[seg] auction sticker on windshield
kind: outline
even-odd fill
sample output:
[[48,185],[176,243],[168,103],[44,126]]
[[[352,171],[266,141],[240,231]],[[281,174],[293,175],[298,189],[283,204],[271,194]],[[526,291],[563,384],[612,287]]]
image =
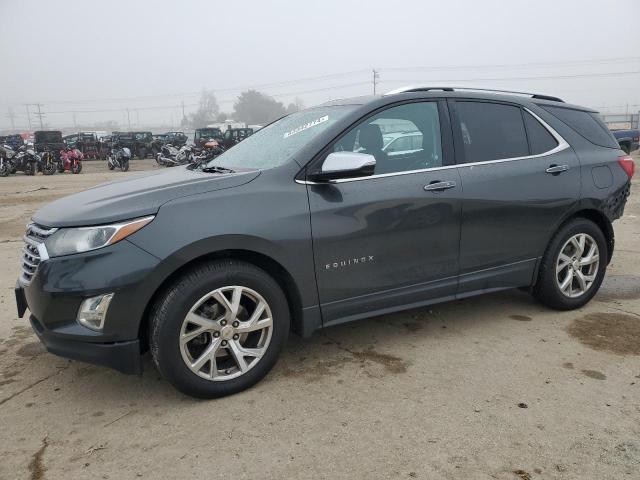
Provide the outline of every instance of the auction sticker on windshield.
[[317,119],[306,123],[288,132],[284,132],[283,138],[287,138],[291,136],[313,127],[329,120],[329,116],[327,115],[324,116]]

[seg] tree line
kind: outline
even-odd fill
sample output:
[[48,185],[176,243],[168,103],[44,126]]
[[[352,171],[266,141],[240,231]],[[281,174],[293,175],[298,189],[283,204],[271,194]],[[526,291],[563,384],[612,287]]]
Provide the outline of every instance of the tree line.
[[241,93],[234,104],[233,112],[228,113],[220,110],[214,91],[206,90],[202,92],[197,111],[184,117],[182,121],[182,127],[200,128],[212,123],[219,123],[230,119],[250,125],[264,125],[287,114],[299,111],[304,107],[301,100],[297,98],[286,106],[272,97],[256,90],[248,90]]

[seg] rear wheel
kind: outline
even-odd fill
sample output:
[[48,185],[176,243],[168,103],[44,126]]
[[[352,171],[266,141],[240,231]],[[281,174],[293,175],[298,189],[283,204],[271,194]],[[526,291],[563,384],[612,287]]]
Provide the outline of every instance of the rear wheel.
[[160,373],[182,393],[201,398],[211,398],[234,394],[252,386],[264,377],[275,364],[288,335],[290,319],[286,298],[277,283],[264,271],[250,264],[232,260],[210,262],[196,267],[175,281],[158,300],[151,310],[150,345],[153,359]]
[[561,227],[550,243],[544,256],[541,264],[537,282],[534,288],[534,295],[542,303],[552,308],[560,310],[571,310],[585,305],[597,292],[603,280],[606,268],[608,255],[606,239],[599,227],[593,222],[584,218],[576,218]]

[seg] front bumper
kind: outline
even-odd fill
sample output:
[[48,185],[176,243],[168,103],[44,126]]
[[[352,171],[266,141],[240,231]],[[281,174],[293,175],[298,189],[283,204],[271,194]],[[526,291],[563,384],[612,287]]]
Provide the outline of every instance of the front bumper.
[[[124,240],[109,247],[85,253],[53,258],[41,262],[31,282],[26,286],[18,282],[15,289],[16,303],[20,318],[29,308],[31,325],[42,342],[51,353],[66,357],[113,368],[124,373],[138,373],[142,371],[141,356],[143,344],[140,338],[140,325],[148,302],[156,288],[153,274],[159,263],[158,259],[128,241]],[[94,331],[78,323],[76,319],[79,308],[84,299],[105,293],[113,293],[114,297],[108,309],[102,331]]]
[[34,331],[49,352],[63,357],[112,368],[126,374],[142,374],[142,360],[139,339],[123,342],[103,343],[93,343],[74,340],[64,336],[57,335],[53,332],[45,330],[41,323],[31,314],[30,322]]

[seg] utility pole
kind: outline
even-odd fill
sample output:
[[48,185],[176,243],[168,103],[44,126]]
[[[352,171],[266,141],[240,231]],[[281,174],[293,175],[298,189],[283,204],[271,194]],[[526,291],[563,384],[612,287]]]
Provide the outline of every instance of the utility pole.
[[130,116],[130,112],[128,108],[126,110],[128,126],[129,131],[131,128]]
[[40,126],[41,130],[44,130],[43,123],[43,117],[46,114],[41,112],[41,108],[42,104],[38,103],[35,104],[32,104],[37,107],[38,111],[38,112],[34,114],[39,118]]
[[29,104],[25,104],[26,111],[28,122],[29,131],[33,130],[32,129],[31,119],[30,117]]
[[72,113],[73,121],[74,128],[77,128],[76,113],[77,112],[74,112]]
[[182,117],[184,120],[185,116],[185,106],[184,101],[181,102],[182,110]]
[[14,120],[16,115],[15,114],[13,111],[12,107],[8,107],[8,113],[6,116],[10,119],[11,123],[12,130],[15,130],[15,120]]
[[372,70],[373,76],[373,94],[376,95],[378,79],[380,78],[380,76],[379,72],[375,69]]

